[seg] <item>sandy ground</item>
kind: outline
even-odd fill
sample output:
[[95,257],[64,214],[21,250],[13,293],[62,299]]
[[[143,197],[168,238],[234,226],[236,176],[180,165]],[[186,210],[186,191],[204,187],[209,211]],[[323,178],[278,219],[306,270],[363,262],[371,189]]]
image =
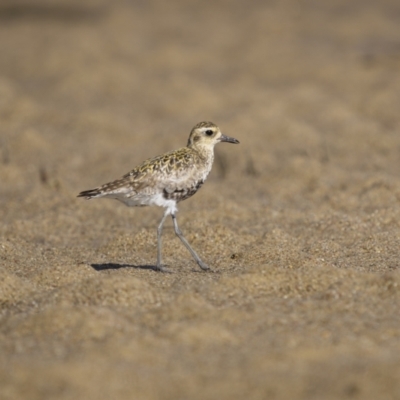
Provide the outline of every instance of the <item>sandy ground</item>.
[[[0,392],[1,400],[28,399],[400,399],[400,113],[400,5],[398,1],[194,1],[3,1],[0,5]],[[226,134],[241,140],[241,145],[218,144],[213,172],[199,193],[180,205],[178,219],[184,234],[215,273],[202,273],[173,233],[170,220],[164,232],[164,259],[174,273],[158,273],[148,268],[156,260],[156,228],[163,210],[150,208],[130,209],[113,200],[84,201],[76,198],[78,192],[117,178],[147,158],[185,145],[191,126],[204,119],[217,123]]]

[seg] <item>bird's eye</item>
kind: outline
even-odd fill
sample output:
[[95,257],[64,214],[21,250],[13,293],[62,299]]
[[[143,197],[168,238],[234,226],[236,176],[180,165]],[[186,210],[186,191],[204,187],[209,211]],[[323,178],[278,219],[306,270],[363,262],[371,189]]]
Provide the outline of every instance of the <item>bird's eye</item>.
[[209,129],[205,131],[206,135],[208,136],[212,136],[214,132],[212,131],[214,130]]

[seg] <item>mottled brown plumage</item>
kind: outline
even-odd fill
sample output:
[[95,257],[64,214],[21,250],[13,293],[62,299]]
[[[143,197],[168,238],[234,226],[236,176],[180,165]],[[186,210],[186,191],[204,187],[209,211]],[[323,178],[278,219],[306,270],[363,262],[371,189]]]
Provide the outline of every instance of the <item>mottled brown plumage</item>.
[[103,197],[114,198],[129,206],[140,206],[155,205],[165,207],[166,210],[158,229],[158,246],[157,269],[161,270],[161,235],[163,224],[167,216],[172,215],[175,231],[202,269],[209,269],[190,246],[179,230],[175,214],[177,210],[176,204],[194,195],[206,179],[211,169],[214,158],[214,146],[218,143],[223,141],[233,143],[240,143],[235,139],[225,136],[216,125],[210,122],[201,122],[192,129],[186,147],[147,160],[119,179],[94,189],[81,192],[77,197],[83,197],[87,199]]

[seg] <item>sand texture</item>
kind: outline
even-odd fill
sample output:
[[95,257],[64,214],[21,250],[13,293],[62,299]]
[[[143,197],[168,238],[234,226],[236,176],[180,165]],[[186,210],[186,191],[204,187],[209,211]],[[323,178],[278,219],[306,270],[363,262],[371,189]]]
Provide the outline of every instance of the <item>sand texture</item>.
[[[92,400],[335,399],[400,400],[400,4],[398,0],[278,1],[178,1],[2,0],[0,12],[0,400]],[[85,200],[76,198],[77,193],[120,177],[147,158],[185,145],[191,128],[203,119],[215,122],[225,134],[240,139],[240,145],[218,144],[213,170],[199,193],[179,205],[178,222],[187,239],[215,272],[202,272],[174,233],[170,219],[165,225],[162,256],[173,273],[158,273],[151,269],[156,260],[156,229],[163,212],[160,208],[128,208],[114,200]]]

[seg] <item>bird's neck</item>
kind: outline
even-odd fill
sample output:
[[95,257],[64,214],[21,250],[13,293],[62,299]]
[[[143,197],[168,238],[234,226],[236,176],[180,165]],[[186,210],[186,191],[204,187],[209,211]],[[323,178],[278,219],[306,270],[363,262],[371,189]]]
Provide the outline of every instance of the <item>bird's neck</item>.
[[208,162],[212,163],[214,158],[214,146],[207,146],[199,144],[196,144],[192,145],[187,146],[192,149],[198,153],[201,158]]

